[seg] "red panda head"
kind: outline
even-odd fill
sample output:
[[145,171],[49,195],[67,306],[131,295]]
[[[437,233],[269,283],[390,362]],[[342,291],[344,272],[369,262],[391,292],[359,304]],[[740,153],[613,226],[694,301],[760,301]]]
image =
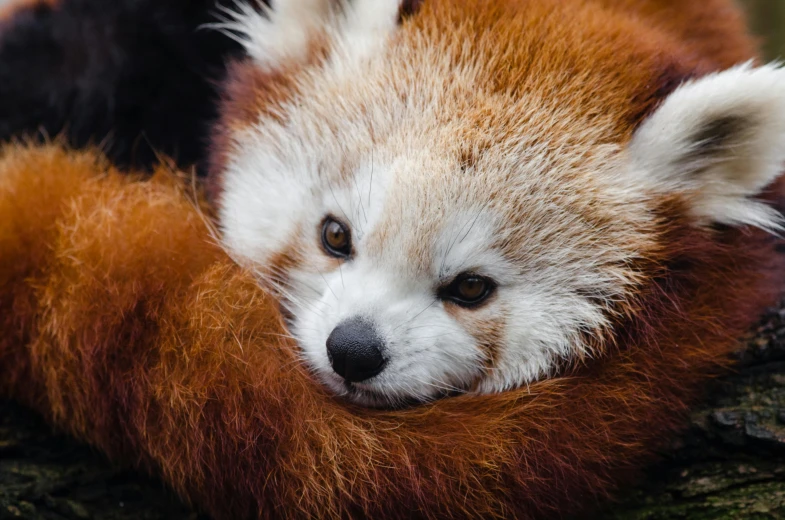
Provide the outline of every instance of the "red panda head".
[[397,0],[279,0],[267,11],[239,4],[220,27],[246,45],[249,61],[237,66],[229,86],[214,174],[220,187],[219,217],[224,245],[239,262],[259,271],[260,281],[277,288],[291,316],[291,329],[308,364],[325,384],[359,403],[384,405],[431,399],[451,392],[496,392],[552,375],[567,362],[603,354],[617,340],[618,325],[642,312],[638,296],[669,262],[669,235],[677,221],[710,238],[717,224],[780,230],[780,214],[756,198],[779,175],[785,158],[785,71],[779,67],[743,65],[706,75],[726,64],[690,50],[671,33],[650,28],[640,14],[591,2],[463,0],[400,4]]

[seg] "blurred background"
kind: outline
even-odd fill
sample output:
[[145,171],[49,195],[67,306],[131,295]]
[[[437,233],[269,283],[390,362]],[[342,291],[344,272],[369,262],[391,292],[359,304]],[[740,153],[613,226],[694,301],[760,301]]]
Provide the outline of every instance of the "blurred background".
[[750,15],[750,24],[754,32],[762,38],[763,48],[767,58],[772,59],[785,59],[785,0],[740,0]]
[[[762,38],[762,47],[768,59],[785,59],[785,0],[738,0],[745,8],[749,14],[751,26],[754,32]],[[15,0],[0,0],[0,6],[9,3]],[[700,2],[703,0],[683,0]]]

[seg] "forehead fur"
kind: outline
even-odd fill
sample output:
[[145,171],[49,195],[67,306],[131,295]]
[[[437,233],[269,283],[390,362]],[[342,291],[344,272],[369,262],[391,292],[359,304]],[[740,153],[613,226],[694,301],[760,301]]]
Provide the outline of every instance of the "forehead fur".
[[[357,169],[372,156],[380,176],[391,178],[384,218],[369,241],[368,249],[390,237],[411,237],[413,244],[401,244],[423,267],[432,263],[424,248],[444,216],[462,208],[491,208],[505,224],[506,236],[499,236],[495,245],[518,258],[526,251],[534,262],[544,246],[559,251],[581,251],[587,262],[603,264],[585,253],[593,250],[616,269],[647,248],[645,237],[651,234],[642,216],[640,187],[625,182],[614,168],[614,155],[642,116],[667,92],[699,65],[681,57],[671,40],[629,17],[632,8],[616,6],[614,11],[595,3],[484,1],[439,2],[428,2],[372,53],[361,55],[332,32],[311,64],[279,79],[288,86],[285,96],[268,81],[263,93],[278,92],[271,99],[269,95],[245,96],[235,101],[250,115],[248,105],[256,106],[254,117],[234,121],[232,134],[240,145],[263,141],[286,161],[320,163],[303,166],[330,177],[332,183],[356,183]],[[606,246],[601,253],[595,237],[601,233]],[[632,275],[616,273],[611,278],[629,279]]]
[[[431,0],[424,2],[404,2],[401,12],[416,11],[389,35],[382,30],[371,55],[354,52],[351,35],[345,35],[332,16],[319,27],[309,21],[311,32],[299,60],[285,60],[275,66],[252,59],[234,66],[226,87],[221,124],[217,125],[212,163],[214,192],[219,194],[226,161],[233,147],[232,134],[264,117],[283,116],[279,104],[287,100],[320,97],[328,112],[344,99],[341,80],[363,91],[372,86],[411,105],[440,102],[451,96],[455,102],[435,114],[434,126],[453,119],[458,108],[465,125],[450,141],[464,144],[459,152],[466,161],[496,136],[482,130],[490,125],[504,128],[494,105],[520,99],[523,94],[543,101],[542,110],[560,106],[594,126],[597,122],[607,140],[625,139],[645,115],[686,78],[694,74],[726,67],[746,59],[752,52],[736,10],[724,8],[724,0],[715,0],[683,6],[660,0],[606,0],[602,1],[512,0]],[[232,25],[247,33],[248,47],[257,47],[273,36],[267,31],[250,31],[264,16],[249,9],[244,22]],[[484,107],[473,94],[499,94],[497,102]],[[709,47],[712,32],[722,36],[727,45]],[[354,108],[376,106],[376,100],[369,99]],[[368,58],[376,59],[376,71],[368,67]],[[447,82],[452,92],[438,92]],[[699,26],[701,39],[693,33]]]
[[[552,285],[601,303],[616,301],[640,280],[639,263],[657,254],[657,222],[645,181],[623,173],[620,151],[644,116],[688,77],[722,66],[734,56],[704,54],[700,61],[687,37],[673,38],[687,27],[668,26],[664,14],[677,8],[662,2],[474,0],[424,2],[418,13],[389,31],[379,30],[379,19],[369,25],[370,34],[362,33],[363,5],[398,5],[385,0],[361,1],[347,23],[334,13],[312,32],[303,61],[288,61],[275,69],[269,60],[237,66],[243,87],[230,85],[224,145],[228,166],[233,188],[224,190],[224,197],[241,196],[244,204],[224,204],[226,211],[249,207],[246,193],[259,193],[258,206],[280,205],[284,214],[321,190],[321,202],[351,220],[368,220],[367,211],[373,211],[374,225],[357,226],[366,254],[390,260],[390,251],[397,251],[407,271],[432,274],[446,229],[467,212],[486,212],[494,226],[486,231],[494,236],[482,246],[495,249],[522,272],[534,272]],[[290,244],[295,230],[312,242],[310,220],[319,220],[319,214],[308,215],[304,227],[290,229],[250,212],[239,216],[245,223],[233,228],[270,249]],[[261,234],[259,227],[279,228],[279,238]],[[241,184],[262,169],[250,186]],[[384,24],[395,18],[387,8]]]

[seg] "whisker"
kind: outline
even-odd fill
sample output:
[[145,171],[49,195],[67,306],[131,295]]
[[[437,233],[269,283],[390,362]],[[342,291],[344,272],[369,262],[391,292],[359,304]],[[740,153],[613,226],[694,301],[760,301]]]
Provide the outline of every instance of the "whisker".
[[339,301],[339,300],[336,294],[329,283],[326,279],[326,278],[321,271],[319,269],[319,273],[322,279],[324,280],[325,284],[337,301]]
[[342,264],[339,264],[339,271],[341,279],[342,287],[345,290],[344,280],[342,270]]
[[424,381],[417,378],[412,378],[417,382],[423,385],[441,390],[452,392],[458,392],[465,393],[464,389],[451,385],[443,381],[437,379],[435,382]]
[[433,299],[433,301],[427,306],[414,316],[411,318],[399,324],[399,325],[392,329],[392,332],[396,331],[396,330],[402,326],[412,322],[414,320],[425,312],[436,303],[437,303],[438,299]]
[[416,336],[411,338],[411,339],[416,340],[425,340],[442,338],[451,334],[455,334],[460,333],[457,331],[449,331],[438,335],[428,336]]
[[339,202],[335,193],[332,185],[332,181],[328,179],[327,184],[333,198],[336,204],[343,215],[349,223],[353,228],[358,228],[350,218]]
[[374,149],[372,144],[371,149],[371,167],[369,187],[368,194],[368,205],[370,210],[371,204],[371,194],[373,185],[374,169]]
[[463,242],[468,236],[471,232],[475,226],[477,222],[483,211],[483,209],[479,209],[470,227],[467,231],[459,241],[459,243],[463,243]]

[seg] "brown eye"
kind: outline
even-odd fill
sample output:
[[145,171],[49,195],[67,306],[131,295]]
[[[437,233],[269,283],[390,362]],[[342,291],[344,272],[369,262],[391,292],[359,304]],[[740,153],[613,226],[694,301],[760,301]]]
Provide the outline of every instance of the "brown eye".
[[452,283],[441,290],[439,296],[444,299],[465,307],[473,307],[478,305],[485,301],[494,291],[496,287],[495,283],[491,279],[470,273],[466,273],[457,277]]
[[324,222],[322,229],[322,243],[325,250],[330,255],[340,258],[348,258],[351,254],[352,245],[350,231],[345,225],[329,216]]

